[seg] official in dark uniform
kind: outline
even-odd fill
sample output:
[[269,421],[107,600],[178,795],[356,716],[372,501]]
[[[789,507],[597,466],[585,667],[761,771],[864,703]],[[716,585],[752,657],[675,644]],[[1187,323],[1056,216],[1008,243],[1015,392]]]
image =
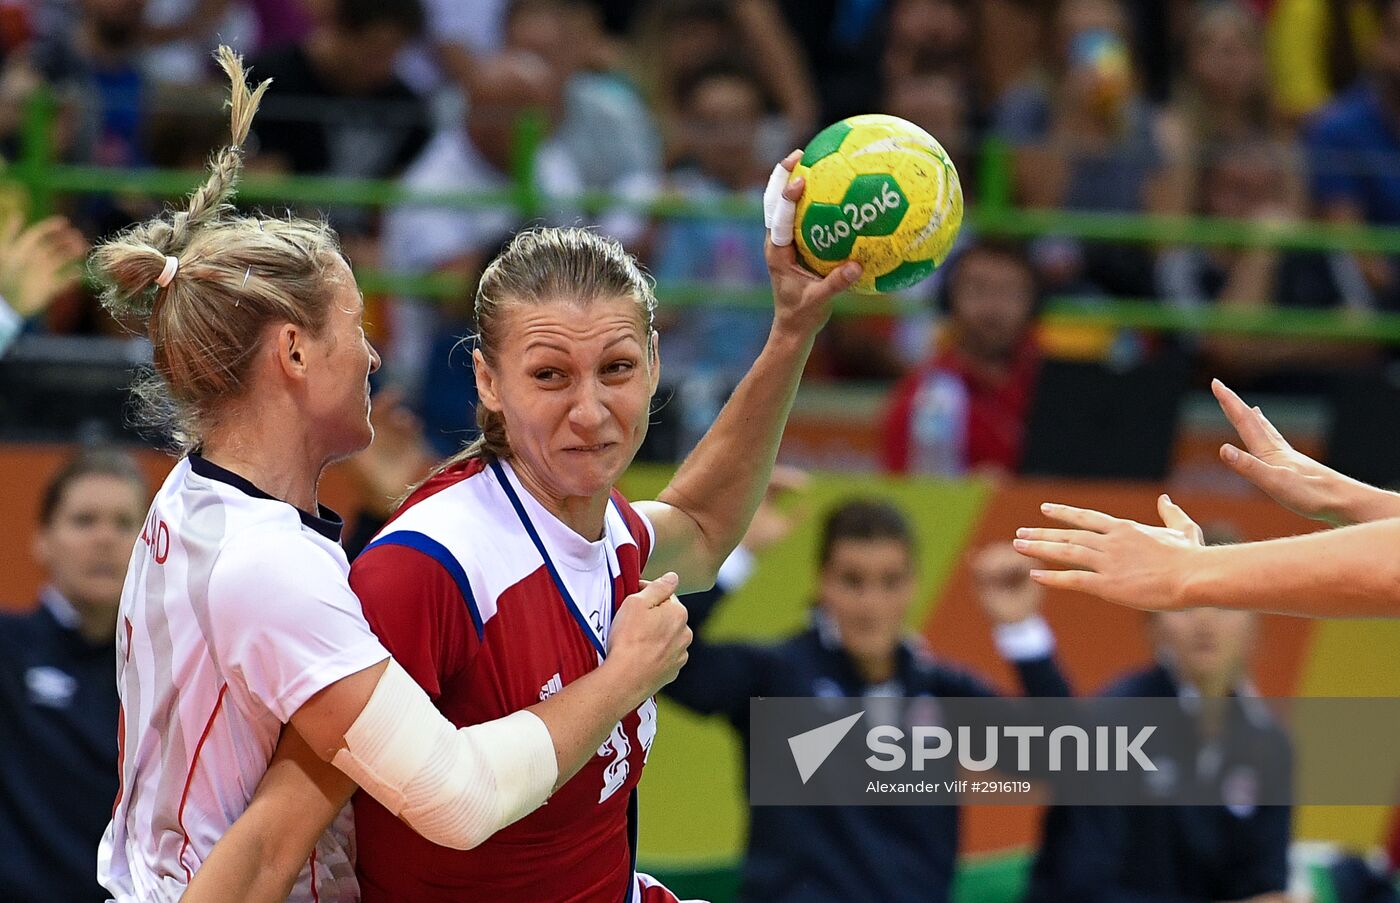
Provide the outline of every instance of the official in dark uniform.
[[[727,562],[715,591],[685,597],[695,635],[687,665],[663,693],[695,712],[723,715],[741,735],[747,757],[750,697],[874,696],[989,697],[997,692],[979,677],[937,661],[903,626],[916,591],[915,547],[910,524],[898,509],[882,501],[856,500],[837,507],[826,519],[820,543],[818,595],[811,627],[775,644],[707,642],[703,625],[724,593],[743,580],[743,553]],[[959,840],[957,807],[761,807],[752,808],[740,900],[768,903],[846,903],[853,900],[938,902],[949,900]],[[1028,695],[1068,696],[1069,690],[1053,659],[1053,637],[1039,614],[1039,590],[1029,579],[1030,563],[1007,545],[985,550],[976,562],[983,607],[995,623],[997,646],[1014,663]],[[766,515],[760,510],[753,532]]]
[[98,843],[110,817],[116,792],[118,703],[114,677],[117,609],[129,557],[149,501],[149,487],[130,456],[110,449],[80,453],[57,474],[43,496],[34,551],[49,578],[32,613],[0,615],[0,899],[9,903],[100,903],[108,898],[96,881]]
[[1289,740],[1251,690],[1246,669],[1254,641],[1256,616],[1252,612],[1215,609],[1195,609],[1150,615],[1149,630],[1159,661],[1110,685],[1103,696],[1130,698],[1178,698],[1190,712],[1211,699],[1222,705],[1222,730],[1195,762],[1174,762],[1175,781],[1220,785],[1229,806],[1055,807],[1049,809],[1026,903],[1216,903],[1222,901],[1285,903],[1291,823],[1290,807],[1260,805],[1249,794],[1267,778],[1248,779],[1233,762],[1230,751],[1264,743],[1278,751],[1261,757],[1255,751],[1240,761],[1274,763],[1286,768],[1291,756]]

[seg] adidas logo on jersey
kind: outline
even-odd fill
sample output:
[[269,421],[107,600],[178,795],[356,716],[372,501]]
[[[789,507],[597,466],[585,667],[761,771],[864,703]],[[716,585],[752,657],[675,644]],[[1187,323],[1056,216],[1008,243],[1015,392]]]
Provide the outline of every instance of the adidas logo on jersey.
[[562,682],[560,674],[557,671],[541,688],[539,695],[539,700],[542,701],[556,694],[562,690]]

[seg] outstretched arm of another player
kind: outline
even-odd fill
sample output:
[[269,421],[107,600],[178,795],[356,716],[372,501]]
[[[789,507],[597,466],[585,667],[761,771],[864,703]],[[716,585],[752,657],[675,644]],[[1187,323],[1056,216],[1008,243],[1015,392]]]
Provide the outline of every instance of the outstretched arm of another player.
[[1387,617],[1400,615],[1400,520],[1389,519],[1289,538],[1222,546],[1200,547],[1191,532],[1196,529],[1188,515],[1163,495],[1158,506],[1166,527],[1151,526],[1089,510],[1054,504],[1042,505],[1042,512],[1066,528],[1020,528],[1014,546],[1022,553],[1068,570],[1036,570],[1031,576],[1042,585],[1086,592],[1117,604],[1148,610],[1170,610],[1202,606],[1257,610],[1318,617]]
[[592,758],[620,720],[675,677],[685,661],[691,637],[684,607],[674,596],[677,576],[667,573],[624,600],[610,637],[609,654],[603,664],[545,701],[494,721],[458,729],[440,714],[424,692],[391,658],[324,688],[298,709],[252,802],[201,867],[183,899],[185,903],[284,901],[316,843],[358,785],[428,840],[457,849],[473,848],[501,829],[530,813]]
[[1341,526],[1400,516],[1400,494],[1370,486],[1326,466],[1293,448],[1257,406],[1252,408],[1219,380],[1213,380],[1212,389],[1223,411],[1241,438],[1244,450],[1228,443],[1221,447],[1220,455],[1225,464],[1285,507],[1303,516]]
[[805,187],[803,179],[786,180],[801,157],[795,150],[775,170],[765,204],[770,234],[765,243],[765,256],[774,293],[774,321],[764,348],[710,429],[656,500],[635,505],[651,521],[656,539],[647,564],[648,575],[674,569],[684,576],[681,592],[696,592],[712,586],[718,569],[741,540],[765,494],[800,378],[818,333],[830,316],[832,299],[859,279],[860,265],[849,262],[822,279],[799,265],[792,243],[792,212]]

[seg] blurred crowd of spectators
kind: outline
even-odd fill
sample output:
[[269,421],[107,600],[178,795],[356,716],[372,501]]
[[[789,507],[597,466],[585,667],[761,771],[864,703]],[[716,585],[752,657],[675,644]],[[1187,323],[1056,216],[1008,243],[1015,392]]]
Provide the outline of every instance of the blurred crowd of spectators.
[[[274,78],[249,149],[254,171],[397,180],[422,191],[503,193],[532,165],[540,221],[593,223],[624,240],[663,283],[761,290],[766,283],[758,217],[645,217],[627,200],[757,198],[772,162],[832,120],[861,112],[887,111],[926,127],[950,150],[973,209],[989,136],[1009,144],[1012,202],[1029,207],[1230,217],[1271,229],[1304,219],[1397,226],[1400,214],[1400,2],[1386,0],[327,0],[0,0],[0,148],[11,158],[20,151],[26,98],[43,83],[57,92],[59,156],[68,161],[127,167],[197,167],[223,138],[222,93],[208,50],[221,39],[245,52],[256,78]],[[1053,295],[1153,298],[1166,305],[1390,310],[1400,299],[1400,275],[1390,257],[1211,247],[1090,244],[1047,235],[1024,247],[996,246],[964,275],[964,292],[937,276],[913,291],[924,313],[896,318],[841,318],[824,333],[809,376],[906,382],[891,400],[891,418],[929,392],[928,373],[956,380],[962,408],[1011,422],[1008,434],[967,438],[955,466],[1016,467],[1019,428],[1042,349],[1031,320],[1041,298]],[[325,209],[356,265],[404,273],[448,272],[470,280],[523,218],[513,207],[331,207]],[[471,329],[469,292],[448,300],[390,296],[371,306],[389,380],[403,388],[440,436],[466,427],[467,357],[452,348]],[[694,386],[692,410],[704,410],[748,366],[767,334],[763,311],[716,306],[673,310],[660,320],[669,378]],[[1260,339],[1204,339],[1186,347],[1202,371],[1248,385],[1385,363],[1380,347]],[[65,210],[92,239],[147,214],[154,201],[123,196],[68,198]],[[112,330],[81,292],[48,312],[45,327],[61,333]],[[917,423],[891,424],[888,464],[914,468],[907,436]],[[521,158],[520,124],[526,111],[542,112],[542,141],[532,159]],[[613,206],[583,203],[589,191],[623,200]],[[979,242],[969,227],[960,248]]]

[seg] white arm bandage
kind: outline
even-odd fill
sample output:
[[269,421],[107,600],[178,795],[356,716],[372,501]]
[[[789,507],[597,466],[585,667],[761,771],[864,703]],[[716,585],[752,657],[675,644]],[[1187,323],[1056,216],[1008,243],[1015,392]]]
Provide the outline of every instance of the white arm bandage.
[[332,763],[424,838],[452,849],[470,849],[539,807],[547,799],[559,774],[552,738],[542,719],[525,710],[487,723],[456,729],[438,712],[424,692],[398,664],[391,660],[368,703],[345,735],[346,747],[337,752]]

